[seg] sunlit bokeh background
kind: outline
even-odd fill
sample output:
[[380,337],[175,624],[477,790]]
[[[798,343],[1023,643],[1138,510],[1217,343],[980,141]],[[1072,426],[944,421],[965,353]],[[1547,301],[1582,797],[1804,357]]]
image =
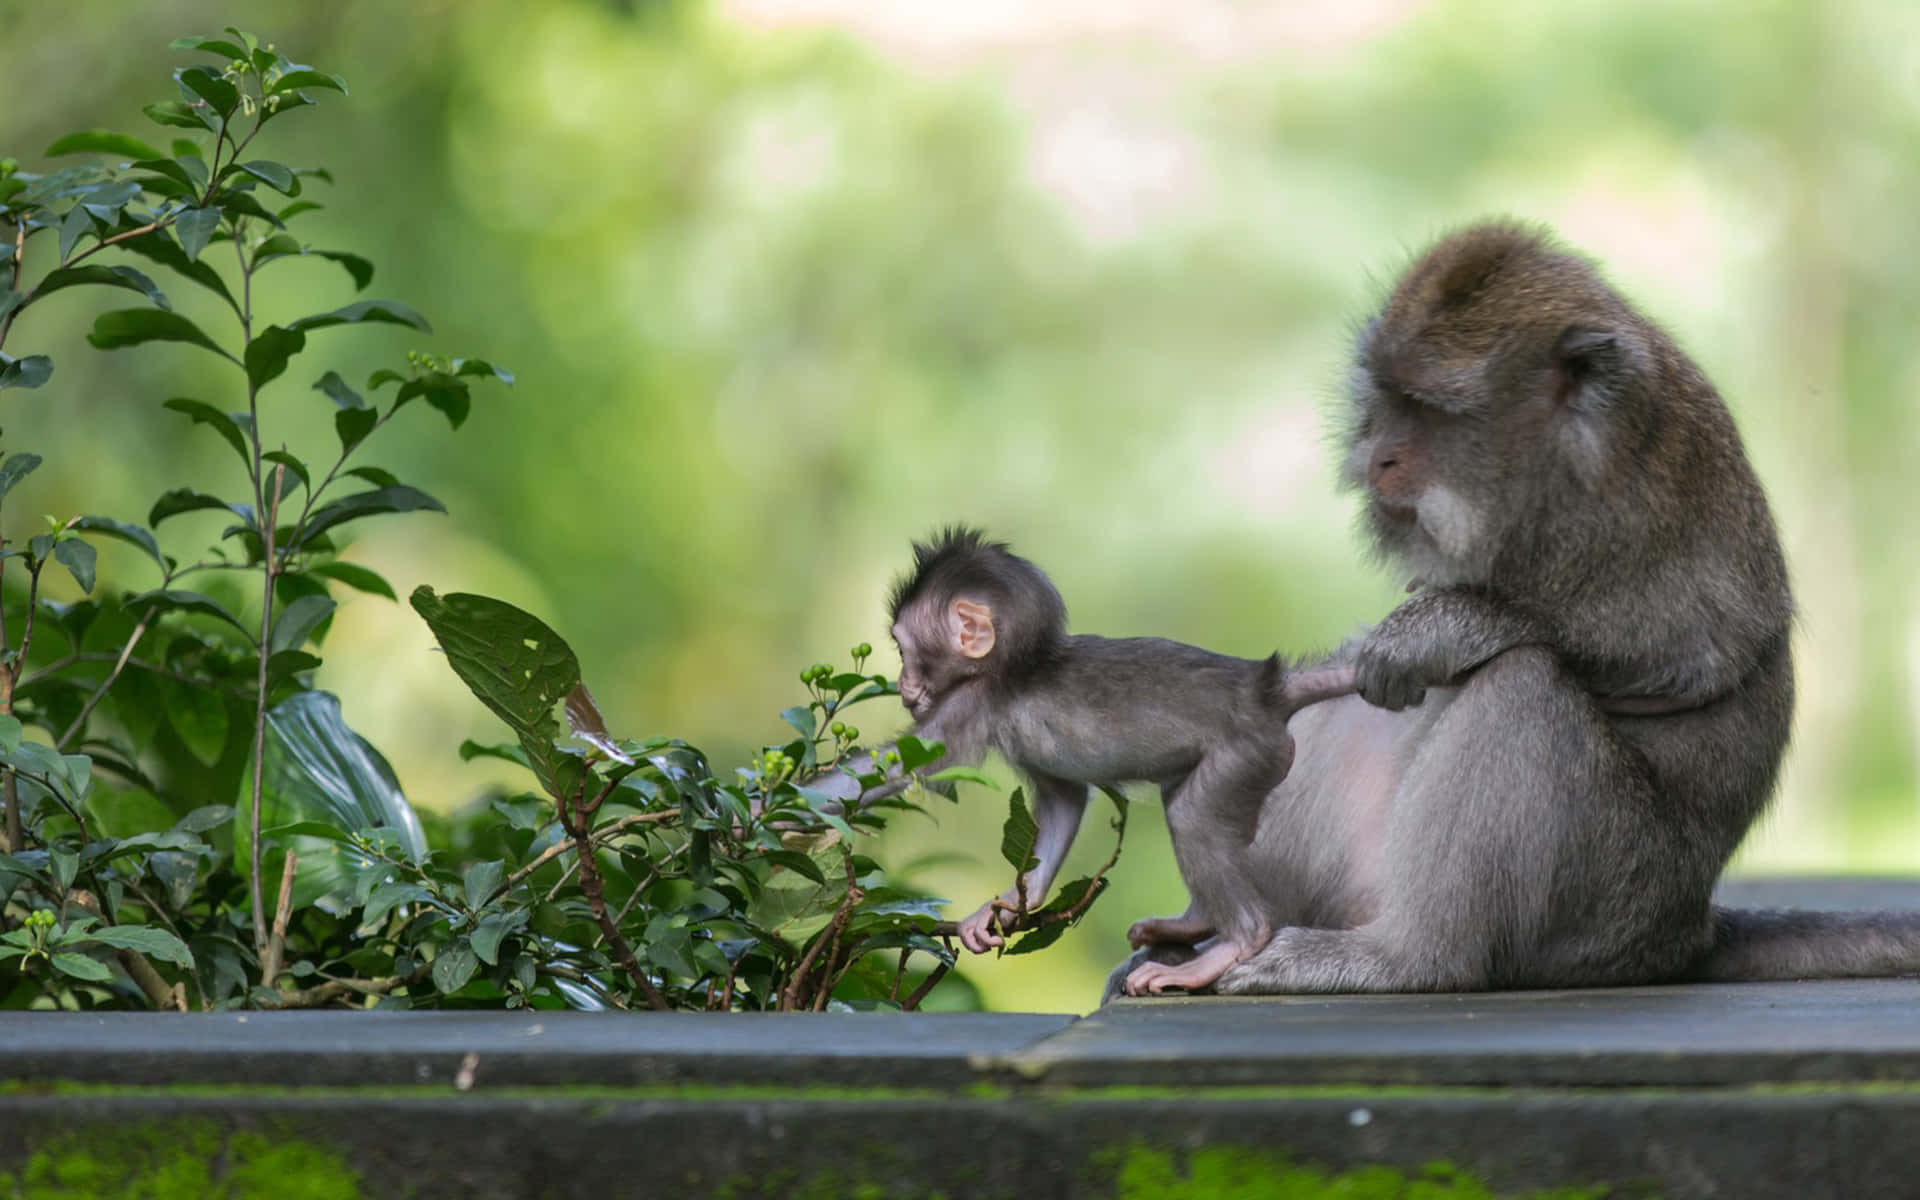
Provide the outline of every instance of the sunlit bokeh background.
[[[714,4],[527,0],[12,2],[0,4],[0,149],[39,169],[47,142],[76,127],[150,132],[139,105],[171,94],[167,40],[239,22],[353,87],[271,127],[271,158],[330,166],[339,180],[300,235],[377,261],[374,288],[430,315],[435,335],[342,336],[296,363],[358,377],[411,347],[491,358],[518,373],[514,390],[479,389],[474,418],[457,435],[421,406],[372,458],[445,500],[452,514],[369,522],[349,553],[396,583],[494,593],[542,614],[574,644],[617,733],[682,735],[729,761],[783,735],[775,712],[799,698],[796,669],[885,635],[881,598],[913,535],[961,518],[990,527],[1053,572],[1082,631],[1161,634],[1247,655],[1327,647],[1390,609],[1399,583],[1365,564],[1324,436],[1351,326],[1409,254],[1446,228],[1492,212],[1545,221],[1590,253],[1703,363],[1731,402],[1781,521],[1800,601],[1798,730],[1776,807],[1738,858],[1739,871],[1920,871],[1916,769],[1920,460],[1920,6],[1859,0],[1655,0],[1604,4],[1078,0],[718,0]],[[6,349],[55,356],[54,381],[0,404],[6,447],[43,453],[48,464],[9,499],[9,537],[43,512],[142,515],[160,489],[237,470],[219,440],[158,407],[171,394],[237,405],[230,378],[190,347],[94,354],[80,340],[101,300],[80,288],[22,318]],[[323,676],[422,806],[459,807],[509,777],[454,755],[462,737],[501,738],[406,607],[362,597],[337,619]],[[1112,893],[1051,952],[966,967],[994,1008],[1085,1010],[1134,917],[1184,907],[1156,805],[1142,804]],[[900,827],[881,856],[968,909],[1003,884],[996,797],[979,792]],[[283,265],[280,319],[347,301],[346,276],[326,263]],[[332,444],[328,402],[288,379],[268,399],[288,439]],[[133,553],[106,547],[108,581],[150,587]],[[1110,835],[1094,821],[1076,857],[1097,863]]]

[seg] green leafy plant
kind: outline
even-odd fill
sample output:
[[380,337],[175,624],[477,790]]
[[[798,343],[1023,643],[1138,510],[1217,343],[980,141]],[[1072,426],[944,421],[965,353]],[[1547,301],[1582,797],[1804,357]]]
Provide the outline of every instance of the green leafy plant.
[[[174,70],[178,97],[147,106],[147,117],[179,135],[164,149],[132,135],[94,129],[57,139],[47,157],[87,156],[87,162],[38,173],[0,161],[0,389],[42,387],[54,374],[49,357],[5,352],[19,319],[53,297],[79,287],[131,292],[144,303],[98,314],[88,341],[103,351],[168,341],[201,348],[233,371],[219,398],[171,397],[162,404],[231,447],[240,467],[231,485],[173,487],[155,500],[143,524],[92,514],[50,521],[46,531],[0,545],[0,580],[12,586],[0,622],[0,784],[11,911],[56,914],[44,938],[14,959],[56,1004],[95,1003],[131,982],[154,1004],[180,1004],[188,987],[205,1003],[274,987],[300,858],[265,825],[328,811],[309,769],[331,747],[361,745],[331,706],[315,704],[310,680],[341,589],[395,596],[379,574],[336,557],[342,527],[375,515],[442,510],[434,498],[356,457],[369,440],[415,399],[440,412],[455,429],[467,418],[472,381],[511,378],[488,362],[409,352],[404,368],[376,370],[359,391],[329,369],[311,383],[333,410],[337,448],[292,447],[272,434],[276,415],[262,400],[325,329],[390,325],[427,332],[426,319],[395,300],[367,299],[277,324],[256,317],[276,264],[306,257],[339,265],[356,292],[370,285],[374,267],[358,254],[306,245],[290,225],[319,206],[306,193],[330,173],[254,156],[267,125],[346,84],[232,28],[224,38],[184,38],[173,47],[216,60]],[[366,782],[354,821],[399,831],[420,855],[419,826],[374,753],[355,764]],[[130,543],[151,563],[151,586],[110,595],[95,590],[96,539]],[[162,548],[156,531],[185,513],[218,512],[227,523],[210,549],[182,558]],[[210,297],[225,328],[185,316],[143,266]],[[63,606],[39,594],[48,565],[64,567],[88,599]],[[42,460],[17,452],[0,464],[0,500]],[[108,934],[123,918],[146,923],[164,941]],[[246,892],[245,923],[234,929],[224,899],[236,884]],[[276,872],[282,881],[276,921],[266,886]],[[237,806],[199,804],[208,795],[236,799]],[[103,985],[81,998],[70,983]]]
[[[781,713],[799,736],[725,776],[698,749],[678,739],[614,739],[584,686],[575,653],[544,622],[496,599],[420,589],[411,597],[461,679],[517,736],[517,745],[464,747],[464,755],[493,755],[527,767],[545,794],[496,802],[517,831],[507,839],[518,858],[478,865],[480,885],[467,887],[469,906],[451,925],[452,981],[490,967],[495,986],[514,986],[501,936],[519,951],[526,977],[555,968],[608,1003],[656,1008],[820,1010],[834,1004],[915,1009],[954,964],[954,946],[936,935],[943,901],[897,884],[859,846],[859,837],[882,829],[890,812],[918,807],[918,795],[893,796],[869,805],[842,806],[801,781],[860,763],[875,789],[889,769],[915,770],[936,760],[942,749],[908,738],[875,756],[843,718],[849,708],[898,695],[892,683],[863,669],[870,645],[854,647],[851,672],[816,663],[800,674],[810,699]],[[578,878],[578,895],[565,898],[537,876],[542,869]]]
[[[397,599],[380,574],[340,558],[337,538],[368,517],[442,509],[435,499],[358,456],[415,399],[459,429],[471,410],[473,382],[513,380],[490,362],[415,352],[354,388],[334,369],[312,376],[312,389],[333,407],[333,445],[292,445],[276,436],[286,376],[311,353],[310,335],[340,327],[428,329],[424,318],[396,300],[365,299],[279,324],[256,319],[278,263],[305,257],[340,266],[356,293],[371,285],[373,265],[353,252],[308,246],[290,232],[328,172],[252,156],[267,125],[346,84],[234,29],[173,45],[216,62],[175,69],[178,97],[147,106],[149,119],[187,134],[162,147],[98,129],[58,139],[46,152],[88,161],[40,173],[0,160],[0,346],[48,298],[83,287],[133,293],[142,303],[99,313],[88,341],[103,351],[169,341],[198,348],[228,372],[217,393],[166,398],[161,407],[208,431],[234,453],[227,478],[167,489],[139,522],[88,513],[0,542],[0,1007],[477,1006],[741,1010],[920,1007],[944,978],[943,1003],[970,1005],[940,901],[894,879],[864,850],[893,814],[920,809],[927,792],[887,785],[936,764],[942,748],[908,737],[871,749],[848,718],[859,705],[898,698],[857,645],[848,671],[820,662],[800,672],[807,699],[780,714],[795,735],[728,773],[682,740],[615,738],[586,689],[575,653],[539,619],[494,599],[419,589],[411,598],[461,677],[516,735],[513,743],[460,749],[525,767],[540,790],[496,797],[449,818],[415,812],[386,762],[311,681],[336,608],[352,592]],[[1049,943],[1097,897],[1112,861],[1037,910],[1014,913],[1018,954]],[[133,546],[148,577],[135,589],[97,578],[100,540]],[[49,357],[0,353],[0,388],[42,388],[54,375]],[[0,460],[0,531],[11,532],[9,498],[42,459],[19,451]],[[184,556],[173,549],[178,517],[218,514],[214,544]],[[1005,847],[1015,865],[1032,856],[1032,821],[1016,792]],[[83,598],[63,604],[41,594],[49,566],[69,575]],[[148,269],[187,289],[212,318],[182,314]],[[855,777],[861,796],[847,803],[813,785],[829,774]],[[983,776],[953,769],[929,776],[939,786]]]

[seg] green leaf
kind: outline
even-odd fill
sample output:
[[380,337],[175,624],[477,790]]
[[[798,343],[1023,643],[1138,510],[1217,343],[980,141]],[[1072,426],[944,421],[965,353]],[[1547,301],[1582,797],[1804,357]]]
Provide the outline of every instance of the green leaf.
[[[321,690],[300,691],[275,704],[268,712],[262,794],[262,827],[316,820],[343,830],[380,834],[411,862],[423,862],[429,850],[420,823],[385,758],[343,721],[338,698]],[[308,905],[327,897],[345,907],[363,871],[376,868],[362,852],[324,839],[294,837],[288,847],[301,857],[295,892],[296,904]],[[235,864],[243,875],[248,871],[242,837],[237,837]],[[426,891],[416,888],[389,902],[428,898]],[[249,772],[241,775],[241,802],[248,800]],[[369,920],[378,920],[369,900]]]
[[685,977],[695,977],[700,973],[691,958],[691,936],[686,928],[663,924],[659,917],[648,925],[644,946],[638,947],[649,961],[669,972]]
[[277,216],[282,223],[289,221],[295,217],[304,213],[324,209],[324,205],[308,200],[300,200],[285,206],[278,211]]
[[337,581],[362,592],[384,596],[397,602],[397,596],[389,582],[377,572],[356,564],[334,561],[306,567],[308,573]]
[[510,386],[515,383],[515,378],[510,371],[479,359],[455,359],[452,364],[454,376],[490,376]]
[[379,423],[378,411],[370,408],[342,408],[335,412],[334,421],[343,454],[350,452],[368,436]]
[[43,460],[39,455],[28,452],[20,452],[10,455],[0,467],[0,500],[4,497],[19,481],[42,464]]
[[490,860],[476,863],[466,869],[463,878],[463,887],[468,907],[476,910],[484,906],[499,886],[505,875],[504,864],[501,860]]
[[204,101],[221,117],[229,117],[239,105],[239,92],[234,84],[209,68],[196,66],[176,70],[175,77],[185,92]]
[[[48,865],[56,886],[63,892],[70,887],[77,875],[79,862],[78,855],[66,848],[51,845],[48,849]],[[49,755],[51,748],[32,743],[23,743],[20,750],[35,749]],[[42,766],[42,773],[47,775],[46,769]]]
[[271,651],[297,650],[306,644],[316,628],[332,614],[336,606],[334,601],[326,596],[302,596],[286,606],[274,623],[271,644]]
[[470,395],[467,385],[451,376],[436,371],[406,381],[395,395],[392,411],[396,411],[412,399],[423,398],[433,407],[447,417],[452,428],[457,429],[463,424],[470,410]]
[[178,101],[164,101],[145,105],[142,111],[149,118],[159,125],[200,130],[211,130],[217,127],[217,123],[201,116],[202,110]]
[[322,664],[322,660],[315,655],[299,650],[288,649],[275,652],[269,656],[267,664],[267,678],[270,690],[276,684],[291,679],[299,673],[314,670]]
[[226,440],[244,462],[251,457],[245,438],[236,422],[226,413],[205,402],[185,397],[174,397],[164,402],[163,408],[183,413],[189,416],[195,424],[206,424]]
[[220,39],[192,36],[176,39],[169,44],[170,48],[178,50],[204,50],[228,60],[247,58],[247,52],[234,42]]
[[239,305],[221,277],[209,264],[189,259],[181,247],[166,230],[158,230],[117,244],[122,248],[131,251],[169,268],[219,295],[238,314]]
[[811,739],[815,737],[818,727],[814,711],[810,705],[798,705],[782,710],[779,716],[797,731],[803,739]]
[[264,836],[267,840],[282,843],[293,837],[310,837],[345,845],[352,845],[355,841],[354,835],[326,822],[307,820],[271,827],[264,830]]
[[408,326],[430,333],[431,328],[426,319],[407,306],[391,300],[366,300],[337,309],[331,312],[304,317],[290,323],[289,328],[302,331],[346,324],[377,322]]
[[331,89],[344,94],[348,91],[345,81],[339,76],[311,69],[289,71],[276,82],[273,89],[275,93],[290,91],[304,87],[315,87]]
[[178,831],[197,834],[214,829],[231,821],[235,814],[235,808],[227,805],[205,805],[192,810],[175,823],[173,828]]
[[[491,758],[512,763],[530,770],[530,765],[523,750],[515,744],[484,745],[467,738],[459,747],[458,754],[462,761],[471,761],[477,758]],[[529,828],[536,827],[540,823],[536,821],[534,825],[524,826]],[[500,802],[495,800],[496,808]]]
[[124,605],[131,612],[151,605],[174,611],[197,613],[217,618],[239,630],[251,640],[252,634],[232,613],[216,601],[200,593],[178,589],[155,589],[128,598]]
[[18,719],[12,716],[0,715],[0,754],[11,754],[19,748],[24,732],[24,727]]
[[[262,459],[285,467],[292,478],[298,480],[301,486],[311,489],[310,474],[304,462],[289,452],[282,450],[264,452]],[[293,489],[290,483],[283,490],[283,495]]]
[[190,320],[174,312],[145,309],[122,309],[103,313],[96,320],[88,341],[99,349],[113,349],[155,341],[179,341],[201,346],[239,365],[239,360],[223,349]]
[[[425,493],[404,485],[352,494],[324,505],[312,514],[292,549],[298,549],[322,532],[344,523],[374,515],[421,510],[444,512],[444,505]],[[357,410],[340,410],[343,413]]]
[[194,180],[178,162],[171,158],[156,156],[132,163],[133,168],[148,170],[163,178],[172,187],[163,187],[160,180],[148,178],[140,180],[148,188],[170,196],[185,199],[194,199],[196,186]]
[[336,372],[329,370],[313,385],[315,390],[319,390],[331,398],[339,408],[367,408],[363,398],[348,385]]
[[1017,788],[1010,794],[1008,815],[1003,825],[1001,852],[1004,860],[1018,872],[1025,872],[1035,865],[1034,849],[1038,832],[1037,825],[1028,808],[1023,788]]
[[1032,929],[1004,948],[1003,954],[1016,955],[1032,953],[1050,946],[1057,941],[1069,927],[1069,922],[1061,921]]
[[48,158],[77,153],[103,153],[123,156],[132,159],[156,159],[162,157],[162,153],[138,138],[101,129],[68,134],[56,140],[43,152]]
[[133,545],[144,551],[164,570],[166,562],[152,534],[143,527],[96,515],[88,515],[80,518],[73,526],[77,530],[101,534]]
[[91,593],[94,584],[97,552],[91,544],[79,538],[67,538],[57,543],[53,549],[53,558],[66,567],[84,593]]
[[363,290],[371,283],[374,272],[374,265],[363,257],[348,252],[318,249],[310,249],[304,253],[331,261],[345,269],[353,280],[356,291]]
[[172,162],[182,175],[186,177],[190,186],[197,191],[205,189],[210,181],[210,169],[193,142],[174,142],[175,152]]
[[469,941],[476,956],[487,965],[497,965],[499,946],[506,936],[516,931],[524,925],[525,919],[521,913],[489,913],[478,924]]
[[112,979],[112,972],[106,965],[86,955],[68,952],[51,954],[51,965],[61,973],[80,980],[91,982],[103,982]]
[[213,509],[239,514],[238,508],[214,496],[188,488],[175,488],[164,493],[155,502],[148,515],[148,525],[155,527],[172,516],[187,512]]
[[36,388],[44,384],[52,374],[53,366],[51,359],[43,355],[34,355],[18,359],[0,352],[0,389],[13,388]]
[[257,390],[283,373],[291,357],[305,349],[305,333],[274,325],[260,332],[245,348],[245,363],[250,382]]
[[107,285],[143,293],[157,308],[167,309],[171,307],[165,295],[147,275],[131,267],[85,264],[78,266],[62,268],[49,273],[34,289],[35,301],[63,288],[85,284]]
[[447,656],[448,663],[475,695],[516,733],[537,777],[552,795],[564,787],[562,753],[554,746],[560,732],[553,710],[580,682],[579,663],[570,647],[549,626],[516,607],[488,597],[457,593],[441,597],[423,585],[411,594],[412,607],[423,617]]
[[151,958],[185,967],[193,967],[194,960],[186,945],[176,935],[162,928],[139,925],[116,925],[89,931],[88,939],[113,947],[134,951]]
[[466,939],[461,939],[442,951],[433,963],[431,974],[436,988],[444,995],[457,992],[469,982],[478,969],[479,959]]
[[186,257],[190,260],[196,260],[217,230],[223,214],[218,207],[188,208],[176,219],[174,228]]
[[793,871],[817,884],[824,885],[826,881],[826,876],[819,866],[807,855],[797,851],[785,850],[767,850],[760,855],[769,862]]
[[277,107],[266,112],[262,118],[263,123],[301,107],[311,106],[315,102],[302,91],[291,91],[275,93],[273,98],[278,102]]
[[242,172],[291,198],[299,194],[300,186],[292,171],[281,163],[264,160],[254,160],[235,164],[227,169],[229,173],[235,171]]
[[364,466],[348,470],[345,474],[371,483],[380,488],[388,488],[398,486],[400,480],[390,472],[382,468],[370,466]]
[[410,903],[431,900],[431,893],[419,885],[402,882],[392,882],[378,886],[371,894],[364,905],[362,919],[363,925],[378,925],[394,908],[403,903]]
[[59,226],[59,258],[62,263],[69,258],[74,247],[81,237],[95,232],[93,217],[84,204],[76,204],[62,220]]
[[945,752],[945,747],[937,742],[928,742],[911,735],[905,735],[896,740],[895,747],[901,757],[901,771],[912,772],[939,759]]
[[966,767],[951,767],[925,776],[926,780],[931,783],[946,783],[967,782],[998,790],[998,784],[991,776],[976,768]]
[[94,186],[80,195],[79,202],[92,216],[110,224],[119,218],[121,209],[141,194],[141,185],[137,180],[119,179]]
[[[343,267],[354,281],[356,291],[362,290],[371,283],[374,271],[373,264],[363,257],[348,252],[314,249],[302,246],[290,236],[282,234],[263,243],[256,256],[256,263],[262,264],[288,258],[308,256],[325,259]],[[284,220],[288,211],[283,210],[280,215]]]
[[168,679],[162,682],[161,689],[165,699],[164,712],[167,720],[181,741],[199,762],[210,767],[218,763],[226,750],[231,726],[227,706],[219,693],[183,680]]

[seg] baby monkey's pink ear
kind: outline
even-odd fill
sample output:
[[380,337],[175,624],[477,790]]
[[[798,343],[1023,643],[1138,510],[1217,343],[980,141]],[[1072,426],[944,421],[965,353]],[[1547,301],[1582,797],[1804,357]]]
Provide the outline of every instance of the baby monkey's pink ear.
[[993,650],[996,638],[990,606],[979,602],[961,598],[953,601],[950,607],[951,624],[955,648],[965,657],[976,659],[984,658]]

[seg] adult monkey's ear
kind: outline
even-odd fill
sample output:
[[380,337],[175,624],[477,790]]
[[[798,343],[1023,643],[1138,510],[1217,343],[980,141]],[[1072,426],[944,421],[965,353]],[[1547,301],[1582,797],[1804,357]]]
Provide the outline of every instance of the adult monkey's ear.
[[984,603],[957,597],[950,605],[950,623],[954,648],[963,656],[973,659],[981,659],[988,655],[995,645],[996,635],[990,607]]

